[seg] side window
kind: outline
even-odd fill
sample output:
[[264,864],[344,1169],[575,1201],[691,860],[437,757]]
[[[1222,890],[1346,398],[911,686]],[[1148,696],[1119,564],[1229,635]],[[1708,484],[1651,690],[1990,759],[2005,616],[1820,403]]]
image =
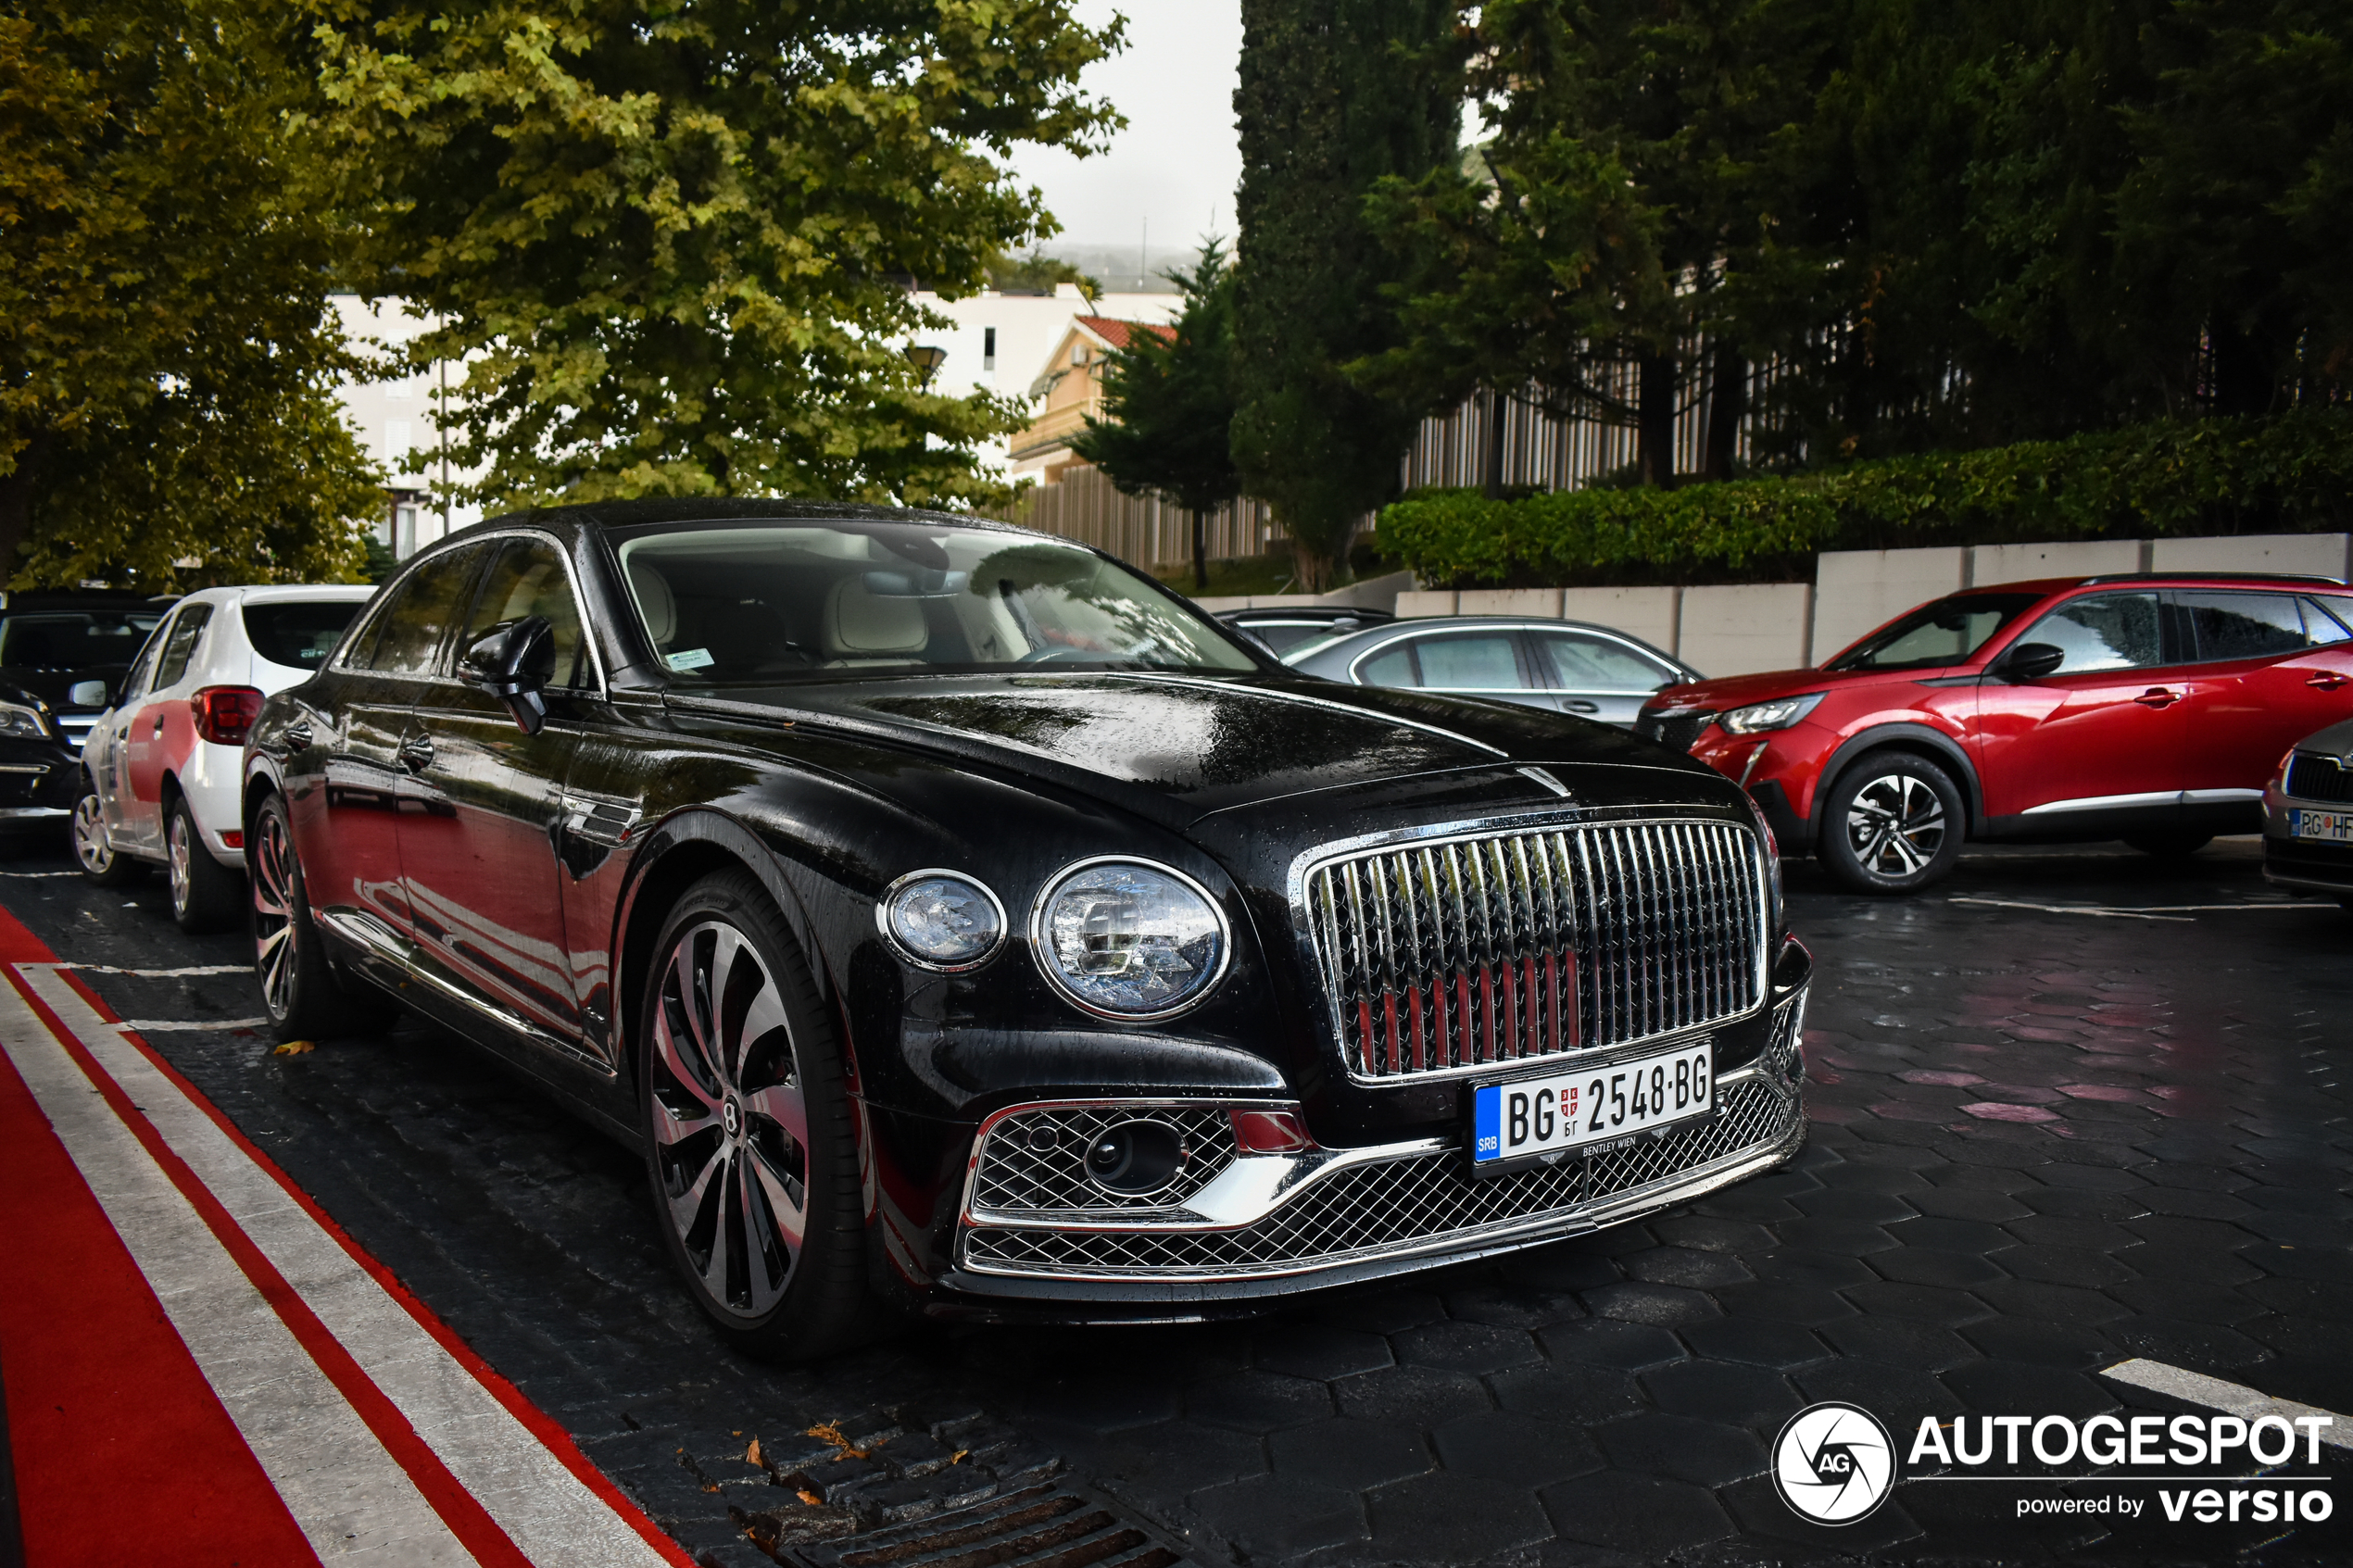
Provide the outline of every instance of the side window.
[[434,674],[444,642],[487,547],[476,546],[451,551],[425,563],[412,573],[382,618],[383,627],[366,666],[381,673],[418,676]]
[[1648,692],[1675,678],[1673,673],[1616,640],[1581,633],[1542,632],[1535,634],[1540,664],[1550,675],[1554,685],[1565,690]]
[[554,547],[541,540],[513,539],[507,541],[486,576],[471,618],[457,645],[459,653],[492,627],[533,616],[546,617],[554,628],[556,685],[573,687],[588,684],[593,675],[585,655],[581,617],[564,564]]
[[2184,591],[2176,596],[2192,623],[2199,660],[2215,661],[2272,657],[2298,652],[2308,646],[2303,613],[2296,597],[2288,594]]
[[1414,662],[1413,647],[1411,642],[1401,642],[1383,649],[1356,667],[1355,677],[1361,684],[1387,687],[1414,687],[1421,684]]
[[1416,646],[1424,685],[1431,688],[1459,690],[1512,690],[1525,687],[1509,632],[1437,635],[1420,639]]
[[2039,643],[2059,647],[2067,657],[2053,674],[2086,673],[2157,667],[2163,662],[2158,596],[2154,592],[2098,595],[2071,601],[2043,618],[2019,639],[2020,644]]
[[214,609],[208,602],[188,605],[179,611],[166,638],[156,671],[154,684],[157,689],[169,688],[183,678]]

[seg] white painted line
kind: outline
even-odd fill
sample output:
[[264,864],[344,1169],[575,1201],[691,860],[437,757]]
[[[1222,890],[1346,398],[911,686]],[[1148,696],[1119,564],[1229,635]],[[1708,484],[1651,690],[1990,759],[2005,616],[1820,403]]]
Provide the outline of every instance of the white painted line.
[[527,1558],[553,1568],[661,1568],[665,1561],[531,1432],[168,1075],[118,1033],[127,1025],[107,1024],[63,977],[25,965],[25,981],[82,1041],[386,1397]]
[[2261,1394],[2254,1389],[2153,1361],[2135,1358],[2108,1368],[2101,1375],[2132,1386],[2251,1420],[2263,1416],[2277,1416],[2293,1423],[2297,1417],[2327,1419],[2328,1424],[2318,1429],[2321,1441],[2339,1449],[2353,1449],[2353,1423],[2322,1409]]
[[265,1017],[203,1021],[153,1020],[133,1020],[102,1027],[120,1030],[126,1029],[143,1034],[248,1029],[263,1027],[271,1022]]
[[[0,1042],[170,1317],[176,1330],[314,1550],[326,1561],[373,1553],[377,1561],[460,1567],[474,1562],[400,1466],[315,1362],[185,1198],[13,988],[0,984]],[[29,978],[65,989],[53,975]]]
[[51,871],[49,872],[0,872],[0,877],[29,879],[81,877],[83,873],[77,871]]
[[2143,919],[2187,922],[2190,913],[2214,911],[2271,911],[2322,909],[2329,906],[2303,903],[2195,904],[2125,908],[2095,905],[2061,905],[1962,896],[1949,897],[1947,903],[2108,918]]

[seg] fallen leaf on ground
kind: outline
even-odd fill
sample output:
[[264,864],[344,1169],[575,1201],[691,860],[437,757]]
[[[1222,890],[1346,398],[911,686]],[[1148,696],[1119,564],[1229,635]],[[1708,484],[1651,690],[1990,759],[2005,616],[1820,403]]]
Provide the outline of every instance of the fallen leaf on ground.
[[806,1488],[799,1489],[798,1495],[804,1503],[812,1506],[822,1506],[823,1499],[817,1493]]
[[969,1455],[969,1449],[961,1449],[954,1452],[950,1462],[953,1464],[963,1462]]
[[755,1436],[750,1443],[745,1454],[745,1461],[756,1466],[763,1464],[760,1440]]
[[308,1040],[296,1040],[283,1043],[273,1048],[272,1054],[276,1056],[291,1056],[309,1053],[315,1050],[314,1043]]
[[868,1456],[868,1450],[855,1447],[841,1432],[838,1422],[826,1422],[808,1429],[804,1434],[834,1446],[837,1449],[837,1458],[863,1458]]

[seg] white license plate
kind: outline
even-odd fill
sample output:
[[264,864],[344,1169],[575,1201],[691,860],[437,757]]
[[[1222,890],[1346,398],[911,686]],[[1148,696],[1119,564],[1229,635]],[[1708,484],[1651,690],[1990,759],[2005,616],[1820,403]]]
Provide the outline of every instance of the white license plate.
[[1608,1066],[1473,1086],[1472,1104],[1474,1170],[1644,1134],[1710,1113],[1713,1109],[1712,1041],[1705,1041]]
[[2306,809],[2289,809],[2287,816],[2292,835],[2297,838],[2339,843],[2353,843],[2353,813],[2316,810]]

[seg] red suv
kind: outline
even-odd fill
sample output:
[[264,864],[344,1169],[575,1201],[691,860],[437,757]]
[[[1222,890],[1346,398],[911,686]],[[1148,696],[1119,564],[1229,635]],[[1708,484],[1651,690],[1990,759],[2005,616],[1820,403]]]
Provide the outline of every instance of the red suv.
[[2296,740],[2353,714],[2353,593],[2334,579],[2216,573],[2122,575],[2031,582],[1969,589],[1912,609],[1814,669],[1704,681],[1665,689],[1644,706],[1635,732],[1698,756],[1747,787],[1772,824],[1785,852],[1811,850],[1842,880],[1863,892],[1911,892],[1947,872],[1966,838],[2050,841],[2118,838],[2156,854],[2188,854],[2217,834],[2259,831],[2263,788]]

